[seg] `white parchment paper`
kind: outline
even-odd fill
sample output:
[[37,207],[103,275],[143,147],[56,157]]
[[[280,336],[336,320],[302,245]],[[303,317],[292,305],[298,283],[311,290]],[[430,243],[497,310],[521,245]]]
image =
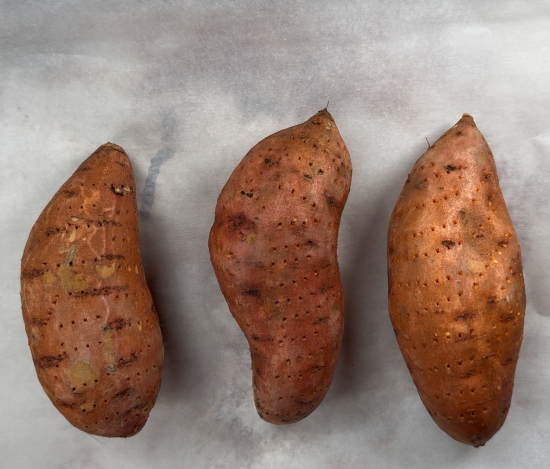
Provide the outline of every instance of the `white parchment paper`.
[[[550,314],[546,298],[550,277],[550,2],[546,0],[429,1],[213,1],[1,0],[0,5],[0,238],[2,313],[0,332],[0,466],[7,468],[262,468],[550,468],[550,365]],[[436,426],[422,404],[399,351],[387,312],[386,235],[390,214],[411,166],[428,147],[465,112],[472,114],[495,155],[502,189],[522,246],[528,306],[511,410],[504,426],[483,448],[475,449],[453,441]],[[252,398],[250,360],[246,340],[229,312],[210,265],[207,242],[217,196],[234,167],[254,144],[273,132],[304,121],[328,104],[352,157],[354,169],[352,189],[341,223],[339,253],[346,300],[346,329],[340,361],[330,391],[321,406],[307,419],[289,426],[272,426],[257,417]],[[93,437],[72,427],[51,404],[36,377],[22,321],[19,293],[20,258],[30,229],[48,200],[86,157],[107,140],[123,146],[133,161],[139,197],[142,254],[149,283],[161,318],[166,357],[161,393],[143,431],[129,440]]]

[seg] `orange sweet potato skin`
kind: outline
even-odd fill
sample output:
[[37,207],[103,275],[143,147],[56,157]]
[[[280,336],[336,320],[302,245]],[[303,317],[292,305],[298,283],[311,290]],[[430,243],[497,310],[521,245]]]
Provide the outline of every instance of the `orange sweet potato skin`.
[[276,424],[292,423],[305,418],[320,404],[329,388],[337,362],[342,339],[344,319],[344,301],[337,257],[337,241],[340,218],[350,189],[352,168],[348,151],[330,114],[324,109],[304,123],[273,134],[253,147],[233,172],[218,198],[214,222],[209,239],[211,259],[218,281],[232,313],[248,340],[252,362],[254,395],[257,411],[264,420]]
[[501,192],[493,155],[470,115],[465,114],[459,122],[442,136],[415,164],[400,195],[391,217],[388,235],[389,310],[398,343],[423,403],[434,420],[452,438],[469,445],[481,446],[493,436],[503,424],[510,405],[515,371],[522,337],[526,299],[519,242]]
[[111,437],[133,436],[144,426],[159,391],[163,364],[163,344],[157,314],[146,282],[140,255],[135,184],[131,164],[123,149],[113,144],[105,144],[89,157],[57,192],[41,214],[32,229],[22,257],[21,296],[24,322],[34,363],[40,383],[55,406],[75,427],[92,434]]

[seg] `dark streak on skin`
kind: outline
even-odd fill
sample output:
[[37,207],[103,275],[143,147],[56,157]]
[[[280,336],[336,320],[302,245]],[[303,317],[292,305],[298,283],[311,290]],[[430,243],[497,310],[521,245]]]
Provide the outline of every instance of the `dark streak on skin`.
[[128,289],[128,285],[120,285],[118,286],[107,286],[97,289],[90,289],[79,292],[73,294],[73,296],[77,298],[81,298],[89,296],[107,296],[116,293],[124,291]]
[[164,147],[160,149],[151,160],[142,195],[142,200],[140,206],[139,214],[144,220],[148,219],[154,204],[156,183],[162,164],[173,157],[175,154],[175,144],[174,144],[176,129],[176,117],[174,111],[171,109],[163,112],[161,120],[163,131],[161,139]]
[[125,359],[121,358],[116,365],[117,368],[121,368],[124,367],[129,366],[139,359],[138,358],[137,354],[132,354],[129,358]]
[[329,194],[325,192],[324,194],[327,198],[328,204],[335,207],[340,208],[340,206],[335,202],[334,197]]
[[128,319],[118,318],[111,321],[104,326],[102,328],[103,331],[112,330],[119,330],[123,329],[123,328],[131,325],[131,319]]
[[444,240],[440,243],[448,249],[449,249],[457,244],[454,241],[450,240]]
[[22,278],[34,278],[39,277],[44,274],[45,270],[43,269],[31,269],[33,270],[28,270],[23,272],[22,276],[24,277]]
[[325,366],[314,366],[310,367],[306,370],[312,373],[314,373],[320,371]]
[[274,338],[270,336],[266,337],[261,337],[257,335],[252,335],[252,339],[256,341],[263,342],[273,342]]
[[124,259],[124,256],[119,254],[117,255],[110,254],[106,254],[99,257],[104,258],[107,260]]
[[118,400],[116,401],[129,397],[135,390],[132,388],[126,388],[114,394],[112,398],[114,400]]
[[58,367],[60,362],[65,358],[61,356],[42,356],[38,361],[38,366],[42,369],[57,367]]
[[52,235],[64,232],[66,231],[66,227],[58,228],[53,227],[49,227],[42,230],[47,236]]
[[455,343],[456,343],[468,340],[474,339],[477,337],[471,334],[469,334],[457,339],[456,338]]
[[34,325],[39,326],[39,327],[47,325],[51,318],[49,317],[44,318],[38,319],[39,318],[34,318],[31,320],[31,324]]
[[455,321],[472,319],[473,318],[475,317],[475,313],[464,313],[460,315],[459,315],[454,318]]
[[252,289],[250,290],[242,291],[241,293],[245,295],[254,296],[260,296],[260,291],[256,289]]
[[313,322],[315,323],[312,324],[318,324],[326,322],[329,319],[328,316],[326,316],[321,318],[320,318]]

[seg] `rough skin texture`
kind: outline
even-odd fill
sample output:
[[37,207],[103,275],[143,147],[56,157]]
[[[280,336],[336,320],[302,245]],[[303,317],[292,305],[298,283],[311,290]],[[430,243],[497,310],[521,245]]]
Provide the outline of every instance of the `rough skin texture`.
[[89,157],[58,191],[39,217],[32,229],[22,257],[21,292],[23,316],[34,363],[41,385],[57,409],[76,427],[91,434],[112,437],[134,436],[144,426],[159,391],[163,364],[163,346],[157,314],[147,286],[140,255],[134,176],[129,159],[123,149],[113,144],[105,144]]
[[337,258],[337,241],[340,218],[350,189],[352,168],[348,151],[330,114],[324,109],[304,123],[278,132],[266,138],[251,149],[234,171],[219,196],[209,240],[211,259],[218,281],[232,313],[247,338],[251,353],[255,402],[260,418],[275,424],[292,423],[305,418],[321,403],[331,383],[341,345],[344,320],[344,300]]
[[399,346],[424,404],[435,422],[451,437],[463,443],[477,447],[486,443],[503,424],[510,405],[515,370],[522,337],[526,299],[519,243],[501,192],[493,155],[470,115],[465,114],[458,123],[445,133],[414,165],[392,213],[388,235],[389,311]]

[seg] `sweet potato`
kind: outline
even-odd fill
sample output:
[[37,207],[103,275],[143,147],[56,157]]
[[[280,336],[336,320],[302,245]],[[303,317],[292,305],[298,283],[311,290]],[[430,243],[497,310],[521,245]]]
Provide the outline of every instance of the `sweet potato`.
[[304,123],[278,132],[264,139],[251,149],[233,172],[219,196],[209,240],[211,260],[222,292],[235,319],[247,338],[251,354],[255,405],[261,418],[275,424],[284,424],[299,421],[311,413],[324,398],[331,382],[341,346],[344,320],[344,301],[337,257],[337,241],[340,218],[350,189],[352,168],[348,151],[330,114],[324,109]]
[[134,176],[129,159],[121,147],[109,143],[102,146],[85,161],[58,191],[41,214],[32,229],[22,257],[21,290],[23,317],[35,368],[42,387],[57,409],[76,427],[91,434],[113,437],[133,436],[144,426],[159,391],[163,364],[163,344],[157,315],[146,281],[140,255],[137,211]]
[[519,242],[500,189],[494,158],[489,147],[470,115],[464,114],[460,121],[443,135],[415,164],[404,186],[391,216],[388,236],[389,311],[399,346],[423,402],[435,422],[451,437],[463,443],[477,447],[486,443],[502,426],[510,406],[515,370],[522,338],[525,307],[525,291]]

